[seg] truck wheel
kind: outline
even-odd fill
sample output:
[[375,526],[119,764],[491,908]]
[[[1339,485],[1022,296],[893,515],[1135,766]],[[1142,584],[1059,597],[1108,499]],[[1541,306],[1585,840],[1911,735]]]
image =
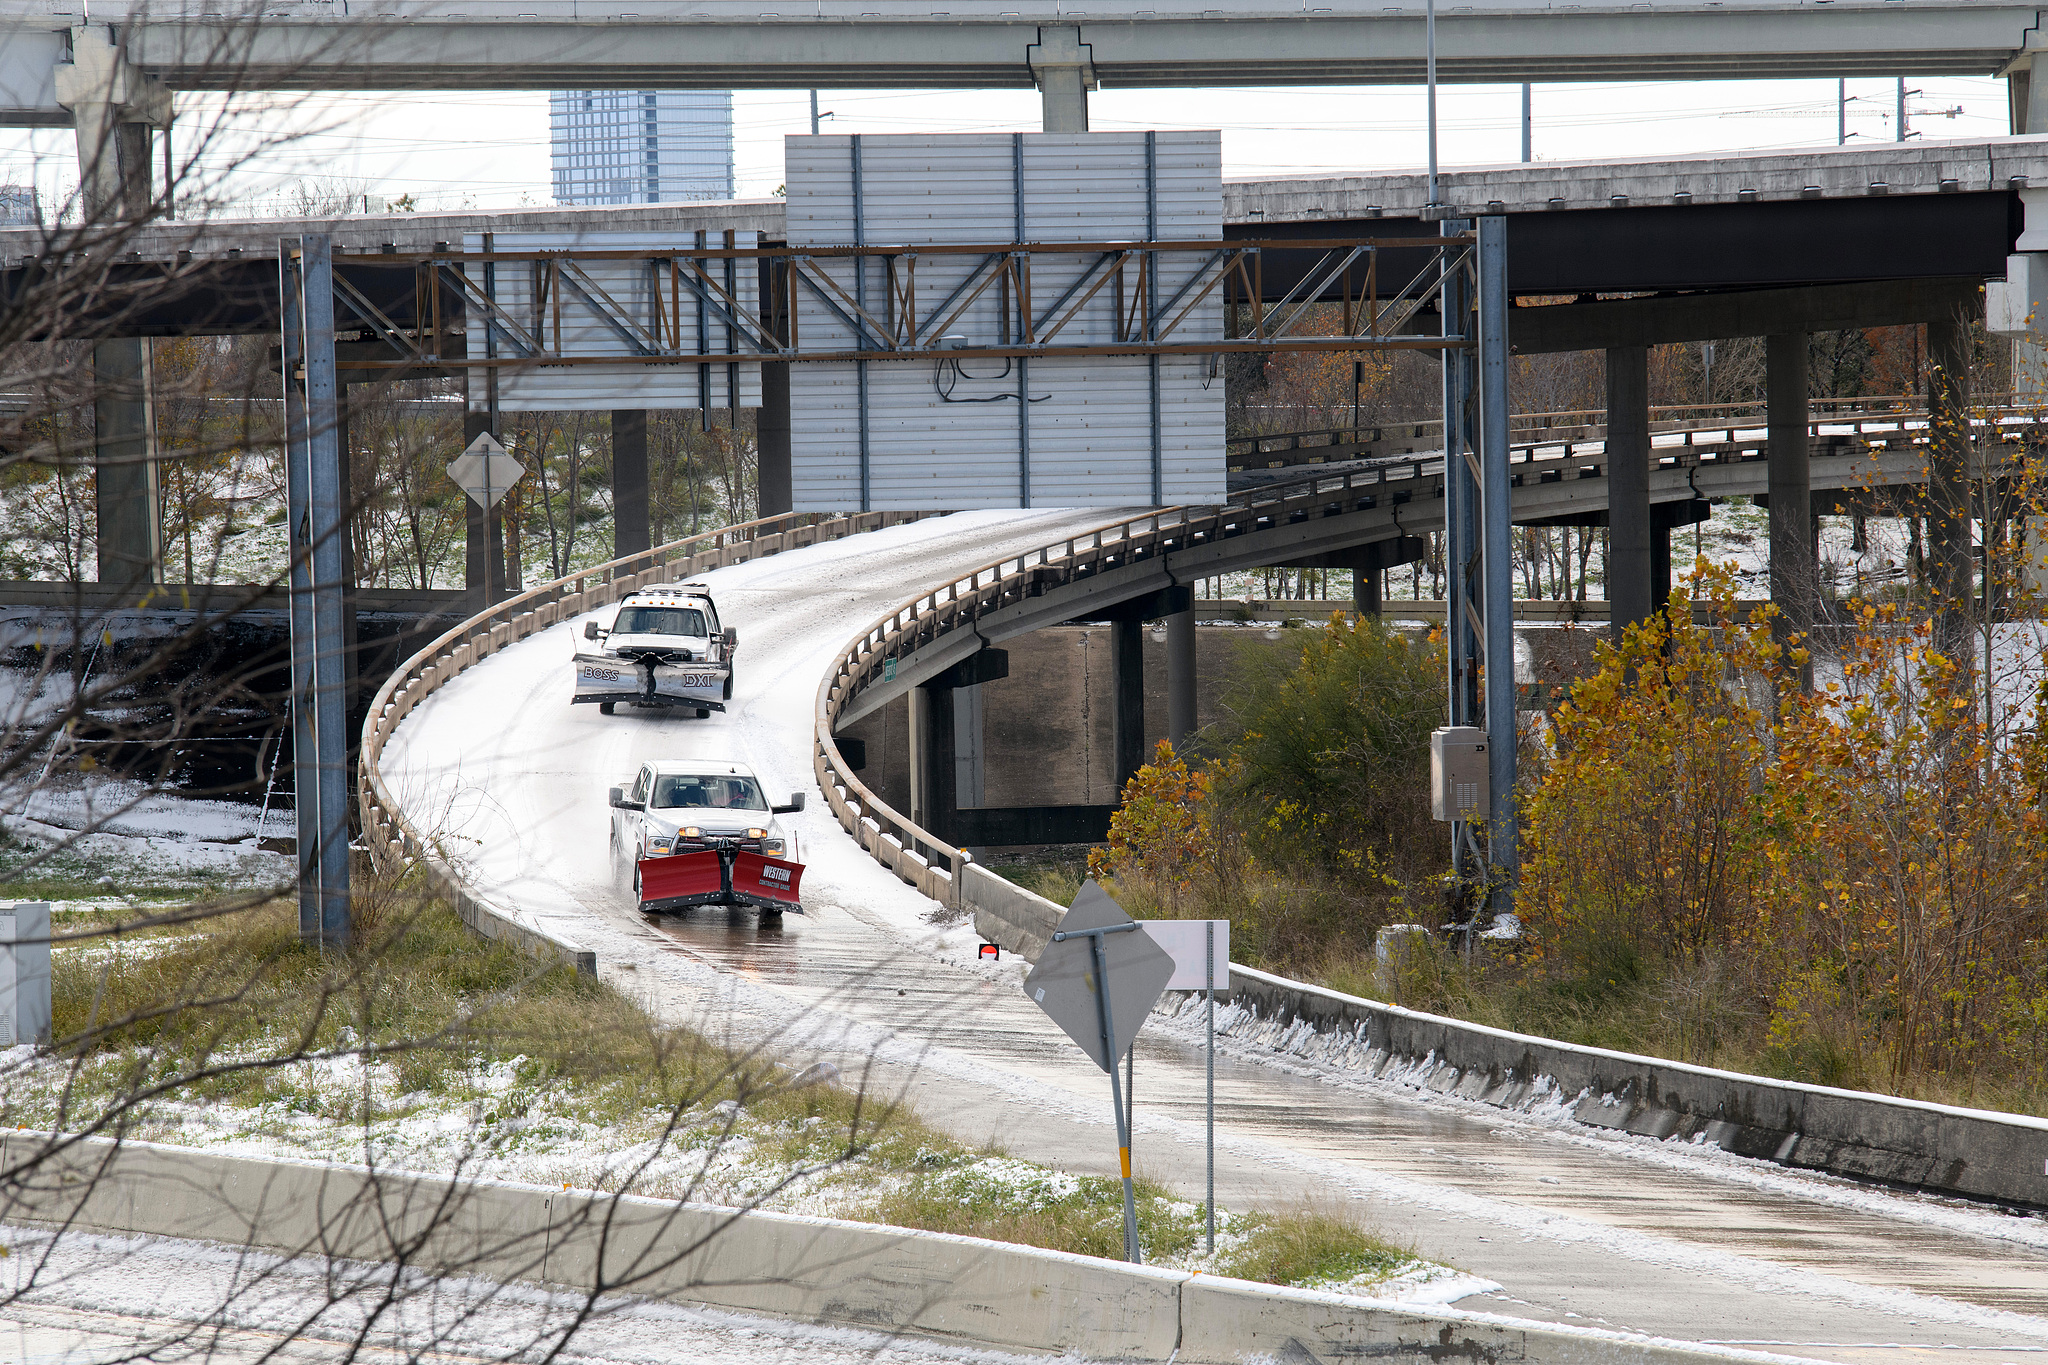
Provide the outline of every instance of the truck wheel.
[[599,703],[600,714],[609,716],[615,714],[615,703],[608,701]]
[[723,694],[723,699],[730,700],[733,698],[734,690],[734,674],[729,670],[728,675],[724,683]]
[[708,719],[711,714],[710,708],[697,708],[695,714],[697,719]]

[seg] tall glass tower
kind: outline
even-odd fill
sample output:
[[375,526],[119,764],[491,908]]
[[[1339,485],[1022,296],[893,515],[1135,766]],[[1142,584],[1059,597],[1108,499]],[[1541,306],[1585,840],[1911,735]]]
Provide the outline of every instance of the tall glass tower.
[[618,205],[732,197],[734,190],[732,95],[727,91],[655,91],[577,90],[550,93],[552,181],[556,201],[570,205]]

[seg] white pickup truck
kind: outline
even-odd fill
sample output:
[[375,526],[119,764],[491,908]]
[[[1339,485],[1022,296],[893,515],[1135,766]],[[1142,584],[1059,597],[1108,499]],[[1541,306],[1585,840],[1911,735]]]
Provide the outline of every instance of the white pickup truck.
[[707,717],[733,696],[733,661],[737,646],[736,631],[721,625],[709,589],[700,582],[638,589],[623,599],[608,630],[593,621],[585,624],[584,637],[599,644],[596,653],[579,649],[574,658],[576,679],[572,703],[595,703],[608,716],[622,703],[637,708],[693,710],[698,718]]

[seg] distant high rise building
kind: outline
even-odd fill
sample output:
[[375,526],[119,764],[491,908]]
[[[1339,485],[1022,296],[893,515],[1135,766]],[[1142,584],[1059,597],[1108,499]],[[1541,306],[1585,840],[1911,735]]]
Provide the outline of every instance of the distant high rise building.
[[34,186],[21,184],[0,184],[0,226],[35,226],[40,218],[37,192]]
[[579,90],[550,93],[551,160],[554,195],[559,203],[574,205],[653,203],[732,197],[734,190],[732,95],[727,91],[651,91]]

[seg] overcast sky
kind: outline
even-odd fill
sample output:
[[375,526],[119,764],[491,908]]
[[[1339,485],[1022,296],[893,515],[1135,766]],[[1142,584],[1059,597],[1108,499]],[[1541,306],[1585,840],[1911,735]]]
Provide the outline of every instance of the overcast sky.
[[[388,198],[411,193],[421,209],[551,203],[544,92],[335,96],[298,112],[322,126],[272,155],[237,190],[260,199],[300,179],[349,182]],[[1425,158],[1424,95],[1418,86],[1101,91],[1090,96],[1094,129],[1221,128],[1225,174],[1232,178],[1418,168]],[[1828,145],[1837,141],[1836,82],[1832,80],[1543,85],[1534,91],[1534,155],[1540,161]],[[826,132],[1027,131],[1039,126],[1039,97],[1030,91],[821,91]],[[1515,86],[1444,86],[1440,94],[1442,162],[1446,167],[1516,160],[1520,149],[1520,89]],[[738,193],[766,196],[782,182],[782,138],[808,130],[808,94],[797,92],[742,92],[734,97]],[[1908,130],[1930,139],[1995,137],[2009,131],[2004,82],[1992,79],[1909,79]],[[36,179],[47,196],[76,177],[72,137],[61,131],[0,130],[0,183]],[[1896,82],[1862,78],[1848,82],[1851,141],[1893,141]]]

